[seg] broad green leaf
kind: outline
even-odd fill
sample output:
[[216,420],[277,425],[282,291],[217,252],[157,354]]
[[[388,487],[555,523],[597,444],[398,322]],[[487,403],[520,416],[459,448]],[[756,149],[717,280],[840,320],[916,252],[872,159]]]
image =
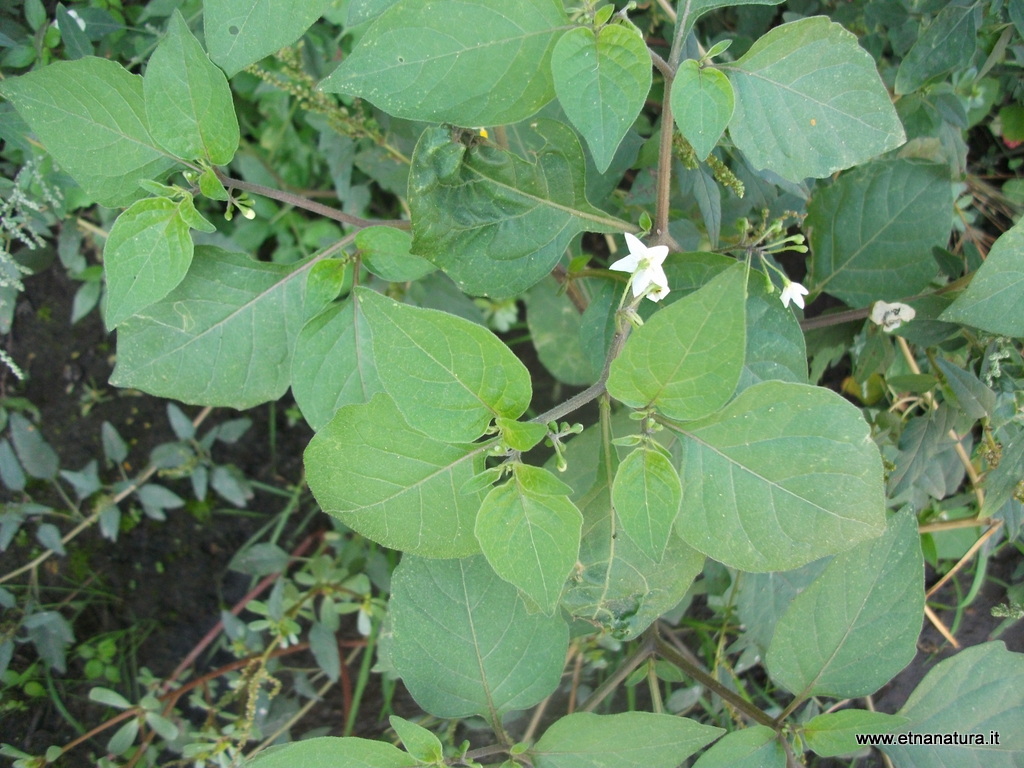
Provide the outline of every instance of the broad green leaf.
[[239,142],[239,128],[234,109],[231,91],[224,73],[211,62],[200,44],[192,34],[179,11],[175,11],[170,20],[167,34],[154,51],[149,61],[143,83],[147,114],[153,136],[163,147],[176,156],[187,159],[207,158],[214,165],[225,165],[231,161]]
[[297,337],[292,365],[292,391],[305,419],[314,430],[318,430],[326,424],[341,406],[366,402],[375,394],[383,391],[376,369],[368,325],[360,310],[360,304],[350,297],[342,302],[330,306],[303,326]]
[[797,569],[762,573],[744,573],[737,578],[736,612],[746,628],[744,642],[756,646],[762,658],[767,652],[777,623],[794,599],[818,577],[828,564],[831,558],[821,558]]
[[618,468],[612,488],[612,502],[623,529],[633,540],[645,555],[658,562],[662,560],[671,535],[672,528],[678,515],[682,498],[682,488],[678,473],[664,453],[647,446],[639,446],[630,453]]
[[961,368],[942,358],[937,358],[935,362],[940,370],[947,384],[952,391],[960,408],[972,419],[980,419],[992,414],[996,407],[997,397],[995,392],[984,384],[972,373]]
[[355,239],[355,244],[364,263],[369,271],[385,280],[393,282],[404,282],[418,280],[436,269],[433,265],[421,258],[410,253],[412,239],[409,233],[392,227],[372,226],[360,230]]
[[599,172],[604,173],[608,168],[621,141],[638,116],[644,104],[652,82],[650,53],[638,29],[629,23],[605,25],[598,33],[587,27],[578,27],[563,34],[555,45],[551,60],[555,91],[565,114],[586,140]]
[[286,0],[205,0],[203,5],[205,38],[211,59],[231,77],[249,65],[292,44],[332,5],[334,0],[307,0],[297,3]]
[[503,441],[512,449],[523,452],[531,450],[547,436],[548,430],[545,425],[533,422],[526,422],[513,420],[502,417],[496,417],[495,422],[501,433]]
[[177,164],[177,160],[162,149],[151,135],[145,109],[142,78],[131,74],[120,65],[107,59],[85,57],[74,61],[57,62],[19,77],[6,79],[0,86],[0,93],[12,102],[19,113],[56,161],[96,202],[109,207],[125,207],[146,194],[138,186],[140,180],[162,178]]
[[[579,572],[570,579],[569,586],[562,598],[562,606],[573,616],[604,627],[617,638],[627,640],[639,635],[662,614],[679,604],[704,565],[705,557],[675,536],[670,536],[668,546],[660,563],[646,555],[622,528],[613,510],[610,493],[614,477],[614,461],[599,460],[601,429],[597,425],[570,441],[565,450],[569,468],[561,477],[575,489],[589,489],[577,493],[574,500],[584,517],[579,560]],[[621,423],[625,430],[635,431],[635,423],[623,416]]]
[[417,724],[395,715],[390,715],[389,722],[407,751],[419,760],[425,763],[433,763],[439,765],[443,764],[443,747],[437,736],[430,731]]
[[19,412],[12,412],[9,417],[9,425],[11,441],[21,465],[29,476],[40,479],[55,480],[60,466],[59,457],[54,449],[44,440],[36,426]]
[[695,60],[682,61],[672,82],[671,99],[672,115],[679,130],[692,146],[698,159],[702,160],[708,157],[722,136],[734,112],[735,98],[732,85],[722,72],[712,67],[702,66]]
[[787,764],[785,751],[774,730],[762,725],[754,725],[725,735],[702,755],[694,764],[693,768],[784,768]]
[[804,725],[804,734],[808,747],[820,756],[829,757],[856,752],[862,747],[856,740],[857,735],[889,733],[907,722],[907,718],[878,712],[850,709],[834,712],[824,713],[813,718]]
[[882,746],[882,750],[891,757],[896,765],[918,768],[1019,768],[1024,750],[1024,729],[1020,728],[1021,713],[1024,708],[1024,655],[1008,651],[1002,642],[988,642],[963,650],[935,666],[916,688],[898,714],[910,720],[899,732],[923,736],[933,734],[976,734],[990,741],[994,731],[1000,736],[1000,744],[971,745],[929,744]]
[[777,5],[784,0],[690,0],[680,8],[680,17],[678,22],[684,26],[683,37],[691,31],[699,18],[707,13],[726,7],[745,5]]
[[743,366],[746,342],[744,305],[746,296],[746,266],[738,263],[716,277],[701,289],[660,310],[628,339],[621,354],[613,361],[606,389],[613,397],[634,408],[654,407],[669,418],[683,420],[700,418],[714,412],[728,401],[735,391]]
[[676,529],[687,543],[726,565],[750,571],[789,570],[880,535],[885,528],[882,462],[861,412],[837,394],[822,388],[787,382],[762,382],[745,390],[725,408],[700,422],[673,427],[681,436],[681,470],[684,498]]
[[568,645],[568,629],[562,617],[529,613],[514,587],[497,577],[482,556],[457,560],[429,560],[406,555],[393,574],[389,611],[392,623],[392,658],[396,669],[415,700],[424,710],[438,717],[457,718],[481,715],[496,723],[507,712],[533,706],[555,690],[559,682]]
[[688,757],[723,733],[723,729],[698,723],[685,718],[648,712],[635,711],[608,715],[581,712],[564,716],[553,723],[529,753],[536,768],[675,768]]
[[942,320],[967,324],[992,333],[1016,337],[1024,337],[1024,223],[1020,222],[999,237],[993,245],[985,261],[977,271],[968,287],[941,316]]
[[257,262],[244,255],[230,253],[211,246],[196,247],[192,265],[182,282],[164,298],[119,325],[117,363],[110,380],[114,386],[136,388],[158,396],[193,404],[220,405],[243,409],[280,397],[289,386],[292,348],[301,325],[304,276],[315,260],[289,266]]
[[924,610],[924,566],[915,516],[907,510],[892,517],[885,535],[863,543],[835,557],[822,574],[794,599],[778,623],[765,661],[773,678],[801,699],[818,694],[840,698],[870,695],[904,668],[914,658]]
[[413,252],[423,256],[446,272],[465,292],[503,298],[517,295],[539,281],[556,265],[572,238],[582,232],[620,232],[632,228],[628,223],[620,221],[589,204],[585,194],[585,161],[577,138],[566,125],[540,118],[519,133],[527,133],[536,160],[530,163],[517,155],[485,142],[467,146],[453,139],[451,130],[441,127],[424,130],[413,156],[409,182],[413,232]]
[[532,115],[554,97],[550,63],[552,47],[568,21],[560,0],[521,0],[512,4],[501,0],[399,0],[373,21],[350,55],[319,86],[326,91],[346,93],[366,99],[390,115],[413,120],[451,123],[467,127],[512,124]]
[[730,126],[730,135],[755,169],[768,169],[793,182],[809,177],[822,178],[901,145],[905,140],[903,129],[870,54],[858,46],[856,37],[839,25],[819,15],[778,26],[759,39],[742,58],[725,68],[735,90],[736,108]]
[[374,359],[382,386],[396,401],[410,425],[437,439],[453,441],[472,441],[481,435],[494,416],[517,419],[528,407],[532,391],[529,371],[493,333],[475,323],[443,312],[404,305],[368,289],[357,288],[354,295],[370,329]]
[[472,530],[483,493],[461,493],[461,487],[484,468],[483,452],[473,445],[442,442],[409,426],[393,400],[384,393],[375,395],[368,403],[345,406],[313,437],[304,454],[307,483],[322,509],[362,535],[391,548],[431,557],[462,557],[480,551]]
[[246,762],[247,768],[332,768],[343,766],[347,768],[414,768],[422,764],[417,759],[387,742],[351,737],[318,737],[270,747]]
[[951,2],[942,9],[928,27],[922,32],[913,46],[901,62],[895,78],[894,90],[897,95],[907,94],[918,89],[931,79],[955,69],[966,68],[970,63],[978,44],[977,27],[982,12],[979,3],[963,1]]
[[582,517],[578,509],[567,497],[571,489],[555,479],[547,470],[523,464],[517,464],[509,481],[492,489],[484,499],[476,519],[475,533],[481,549],[491,566],[500,577],[517,587],[527,599],[548,615],[553,613],[567,578],[577,562]]
[[[987,473],[984,480],[985,500],[980,514],[996,514],[997,518],[1003,516],[996,513],[1013,498],[1024,474],[1024,428],[1006,426],[1000,436],[1002,440],[1002,451],[998,465]],[[1014,538],[1011,532],[1007,537],[1012,540]]]
[[[583,317],[577,307],[553,277],[547,277],[532,288],[526,296],[526,318],[532,342],[542,364],[558,381],[575,386],[585,386],[593,383],[600,373],[600,363],[596,366],[581,337]],[[573,282],[579,288],[581,282]]]
[[104,248],[103,262],[107,291],[104,319],[108,329],[113,329],[126,319],[163,298],[183,280],[192,261],[194,248],[188,224],[182,219],[177,202],[159,197],[137,201],[120,215],[111,229]]
[[927,287],[938,269],[931,255],[931,248],[945,244],[949,235],[952,195],[947,167],[901,159],[871,163],[841,175],[835,183],[815,194],[808,207],[807,225],[810,229],[811,262],[808,286],[815,290],[826,291],[854,307],[865,307],[877,300],[893,300],[914,294]]

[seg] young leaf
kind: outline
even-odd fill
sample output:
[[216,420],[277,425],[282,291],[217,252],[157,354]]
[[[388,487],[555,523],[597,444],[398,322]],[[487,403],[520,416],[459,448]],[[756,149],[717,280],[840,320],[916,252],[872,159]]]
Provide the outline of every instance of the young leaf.
[[870,163],[841,175],[835,183],[816,193],[809,204],[806,224],[810,228],[811,262],[808,284],[817,290],[824,290],[854,307],[868,306],[877,300],[890,300],[915,293],[926,287],[937,272],[937,265],[927,255],[935,245],[945,245],[949,234],[952,194],[947,167],[901,159]]
[[523,464],[517,464],[509,481],[490,490],[480,507],[475,526],[475,534],[488,561],[497,574],[520,589],[526,598],[548,615],[554,612],[566,580],[577,561],[582,521],[581,513],[566,496],[571,490],[544,469]]
[[465,127],[511,124],[529,117],[554,97],[550,61],[554,41],[568,22],[560,0],[523,0],[513,3],[496,0],[399,0],[373,22],[351,54],[320,85],[323,90],[361,96],[392,116],[414,120],[451,123]]
[[753,571],[788,570],[880,535],[885,529],[882,460],[859,410],[834,393],[821,388],[786,382],[762,382],[745,390],[725,408],[702,421],[673,428],[682,435],[680,473],[685,479],[682,509],[675,528],[687,543],[728,566]]
[[755,725],[727,734],[710,748],[694,763],[693,768],[784,768],[787,764],[786,753],[775,731],[763,725]]
[[567,715],[554,722],[530,751],[535,768],[592,768],[598,764],[603,768],[674,768],[695,752],[724,733],[723,729],[698,723],[685,718],[664,714],[635,711],[608,715],[600,715],[584,712]]
[[523,131],[537,162],[528,162],[517,155],[493,145],[478,144],[468,148],[453,140],[451,130],[441,127],[425,129],[413,155],[409,181],[413,231],[413,251],[440,267],[466,292],[504,298],[517,295],[540,280],[558,263],[571,239],[581,232],[620,232],[631,228],[588,203],[585,191],[585,160],[577,138],[566,125],[540,118]]
[[706,159],[722,136],[734,112],[735,98],[732,85],[722,72],[712,67],[702,66],[695,59],[681,62],[672,84],[671,97],[672,115],[680,131],[692,146],[699,160]]
[[179,10],[170,19],[167,34],[154,51],[147,67],[143,84],[147,115],[153,136],[163,147],[176,156],[190,160],[205,158],[215,165],[225,165],[231,161],[239,142],[239,129],[231,92],[224,73],[213,64],[189,29]]
[[340,676],[340,658],[337,635],[319,621],[313,623],[309,633],[309,645],[317,664],[330,681],[337,682]]
[[128,318],[163,298],[183,280],[192,262],[194,247],[188,224],[183,220],[177,203],[167,198],[158,197],[137,201],[117,218],[104,246],[103,263],[107,289],[107,295],[104,319],[108,330],[112,330]]
[[290,377],[291,350],[300,327],[303,278],[315,260],[289,266],[257,262],[248,257],[201,245],[185,278],[168,296],[120,324],[117,363],[110,381],[114,386],[135,388],[191,404],[224,405],[242,409],[280,397],[287,389]]
[[231,77],[249,65],[292,44],[332,5],[334,0],[305,0],[300,3],[282,2],[278,0],[207,0],[203,3],[205,40],[212,59]]
[[941,316],[942,320],[967,324],[993,333],[1015,337],[1024,336],[1024,222],[1019,222],[997,239],[984,262],[976,273],[968,287]]
[[457,560],[430,560],[406,555],[393,574],[390,607],[392,626],[392,658],[396,669],[416,701],[426,711],[438,717],[457,718],[481,715],[496,723],[504,713],[533,706],[555,690],[559,682],[568,645],[568,628],[562,617],[529,613],[514,587],[497,577],[482,556]]
[[652,82],[650,54],[639,30],[630,23],[605,25],[597,34],[589,27],[578,27],[563,34],[555,45],[551,60],[555,91],[568,119],[582,134],[590,149],[599,172],[604,173],[608,168],[622,139],[642,109]]
[[1024,751],[1024,731],[1020,727],[1020,714],[1024,705],[1024,655],[1008,651],[1002,642],[987,642],[964,650],[936,665],[920,683],[897,714],[910,720],[899,733],[930,734],[976,734],[988,740],[996,733],[1000,736],[999,744],[973,745],[930,745],[884,746],[880,748],[898,764],[919,768],[1016,768]]
[[613,361],[607,387],[613,397],[634,408],[654,407],[669,418],[681,420],[697,419],[714,412],[728,401],[735,391],[744,361],[746,331],[744,317],[744,304],[746,296],[746,265],[737,264],[716,277],[701,289],[659,311],[629,338],[621,354]]
[[864,734],[882,734],[891,732],[909,721],[905,717],[870,711],[848,709],[835,712],[824,713],[813,718],[804,725],[804,736],[809,747],[820,756],[829,757],[857,752],[861,747],[855,737]]
[[95,687],[90,689],[89,694],[89,699],[122,710],[128,709],[132,706],[131,702],[115,691],[101,687]]
[[357,301],[348,298],[342,302],[331,305],[304,325],[296,340],[292,369],[292,392],[308,424],[315,430],[322,428],[343,405],[367,402],[375,393],[384,391],[379,379],[373,354],[369,327]]
[[341,766],[352,768],[416,768],[422,765],[419,760],[390,743],[352,737],[317,737],[275,746],[260,752],[246,763],[250,768],[334,768]]
[[835,557],[822,574],[794,599],[778,623],[765,661],[771,676],[801,699],[819,694],[840,698],[870,695],[912,661],[923,617],[924,599],[924,566],[915,516],[908,511],[892,516],[886,534],[861,544]]
[[417,256],[411,254],[412,237],[409,233],[392,227],[372,226],[360,230],[356,236],[355,243],[366,266],[369,271],[387,281],[396,282],[415,281],[435,270],[435,266]]
[[632,451],[620,465],[616,473],[612,489],[612,499],[618,518],[626,532],[646,555],[657,562],[661,561],[671,536],[672,528],[678,515],[682,498],[682,488],[678,473],[666,456],[658,450],[645,446],[640,446]]
[[366,537],[392,548],[432,557],[461,557],[480,551],[473,533],[474,520],[482,499],[482,492],[466,494],[459,489],[483,469],[483,451],[471,445],[442,442],[410,427],[392,399],[382,392],[364,404],[345,406],[312,439],[303,456],[309,486],[322,509]]
[[439,765],[443,764],[443,747],[437,736],[422,726],[395,715],[390,715],[389,721],[407,751],[413,756],[423,763],[435,764]]
[[905,140],[904,131],[870,54],[860,48],[854,35],[825,17],[817,16],[783,24],[760,38],[746,54],[726,69],[736,93],[736,108],[730,126],[731,137],[755,169],[768,169],[795,183],[807,177],[822,178],[901,145]]
[[375,364],[384,389],[393,397],[411,426],[439,440],[470,442],[480,436],[494,416],[517,419],[529,405],[532,390],[528,370],[495,335],[479,325],[447,313],[404,305],[368,289],[356,288],[355,296],[370,328]]
[[127,206],[145,195],[139,187],[139,180],[162,178],[179,162],[162,148],[151,135],[145,111],[142,78],[131,74],[119,64],[106,59],[85,57],[74,61],[57,62],[19,77],[6,79],[0,86],[0,94],[9,99],[56,161],[96,202],[109,207]]

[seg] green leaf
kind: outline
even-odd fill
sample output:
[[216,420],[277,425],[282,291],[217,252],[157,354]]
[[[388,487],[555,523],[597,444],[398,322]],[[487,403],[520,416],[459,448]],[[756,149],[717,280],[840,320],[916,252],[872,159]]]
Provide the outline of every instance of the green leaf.
[[36,479],[55,480],[60,466],[59,457],[52,447],[42,438],[37,427],[20,413],[12,412],[9,417],[10,436],[19,460],[26,473]]
[[678,473],[664,454],[648,446],[641,446],[634,449],[618,467],[612,489],[612,500],[621,525],[645,555],[658,562],[662,560],[671,535],[672,528],[678,515],[682,498],[682,488]]
[[871,694],[902,670],[914,657],[924,611],[924,566],[915,516],[909,510],[891,517],[886,534],[837,555],[818,578],[796,597],[778,623],[765,661],[772,677],[801,699],[822,694],[844,699]]
[[342,407],[311,441],[304,454],[307,482],[322,509],[364,536],[392,548],[432,557],[462,557],[480,551],[472,530],[483,493],[462,494],[461,487],[484,468],[482,451],[474,445],[445,443],[410,427],[393,400],[384,393],[375,395],[368,403]]
[[113,735],[108,742],[107,747],[107,751],[111,754],[117,756],[123,754],[131,747],[138,735],[140,719],[136,717],[132,717],[125,722]]
[[606,389],[613,397],[634,408],[654,407],[669,418],[681,420],[696,419],[710,414],[725,404],[735,391],[743,366],[746,341],[744,306],[746,295],[746,265],[737,264],[714,278],[701,289],[660,310],[628,339],[621,354],[613,361]]
[[683,39],[692,30],[697,20],[707,13],[726,7],[745,5],[777,5],[784,0],[690,0],[682,8],[679,23],[683,24]]
[[908,722],[907,718],[878,712],[850,709],[824,713],[813,718],[804,725],[804,734],[808,747],[820,756],[829,757],[857,752],[863,747],[856,740],[857,735],[890,733],[898,727]]
[[363,97],[388,114],[412,120],[451,123],[467,127],[500,125],[517,122],[532,115],[554,97],[550,60],[555,40],[568,22],[560,0],[522,0],[513,4],[497,0],[400,0],[376,18],[349,56],[321,84],[321,89]]
[[737,583],[736,610],[741,622],[746,626],[745,641],[756,646],[762,658],[767,652],[777,623],[794,599],[818,577],[828,564],[831,558],[821,558],[797,569],[763,573],[744,573]]
[[880,535],[885,529],[882,461],[860,411],[837,394],[821,388],[786,382],[762,382],[745,390],[725,408],[700,422],[673,427],[682,437],[681,477],[685,479],[683,506],[675,528],[687,543],[726,565],[750,571],[788,570]]
[[358,738],[318,737],[275,746],[260,752],[246,763],[248,768],[333,768],[340,766],[347,768],[415,768],[421,764],[417,759],[389,743]]
[[554,722],[530,751],[535,768],[671,768],[675,768],[688,757],[723,733],[724,729],[700,724],[692,720],[665,714],[635,711],[609,715],[600,715],[584,712],[567,715]]
[[775,731],[763,725],[754,725],[725,735],[701,756],[694,764],[693,768],[784,768],[787,764],[785,751]]
[[529,613],[514,587],[497,577],[482,556],[458,560],[429,560],[406,555],[393,574],[390,607],[392,626],[392,654],[394,665],[415,700],[424,710],[438,717],[452,718],[482,715],[495,724],[508,711],[529,708],[554,691],[559,682],[568,645],[568,628],[562,618]]
[[520,590],[526,598],[548,615],[554,612],[566,580],[577,561],[582,517],[578,509],[566,496],[571,489],[555,479],[546,469],[516,463],[510,481],[490,490],[480,507],[475,526],[475,534],[488,561],[497,574]]
[[117,363],[110,381],[114,386],[131,387],[191,404],[222,405],[242,409],[281,397],[290,381],[291,352],[302,318],[303,277],[315,261],[289,266],[257,262],[244,255],[230,253],[214,247],[200,246],[184,279],[169,295],[119,325]]
[[410,425],[439,440],[471,442],[481,435],[494,416],[517,419],[528,407],[532,391],[529,371],[493,333],[472,322],[443,312],[404,305],[368,289],[356,288],[355,296],[370,328],[375,364],[384,389],[395,399]]
[[378,376],[372,349],[369,327],[357,301],[349,298],[341,302],[330,306],[304,325],[296,340],[292,368],[292,392],[308,424],[315,430],[322,428],[341,406],[366,402],[376,393],[384,391]]
[[497,416],[495,423],[501,431],[502,439],[514,450],[523,452],[528,451],[537,445],[547,435],[548,430],[545,425],[533,422],[522,422]]
[[702,160],[708,157],[722,136],[732,117],[735,106],[735,97],[732,85],[722,72],[712,67],[702,66],[697,60],[681,61],[671,88],[671,105],[673,117],[679,130],[692,146],[698,159]]
[[988,642],[964,650],[936,665],[920,683],[897,714],[910,720],[899,732],[919,735],[940,734],[975,734],[988,738],[995,732],[1001,736],[999,744],[957,746],[944,744],[880,747],[897,765],[918,768],[1019,768],[1024,748],[1024,731],[1020,727],[1020,714],[1024,706],[1024,655],[1008,651],[1002,642]]
[[778,26],[759,39],[742,58],[725,68],[735,90],[736,108],[729,128],[733,140],[755,169],[769,169],[789,180],[800,181],[806,177],[822,178],[901,145],[905,140],[903,129],[870,54],[858,46],[856,37],[839,25],[819,15]]
[[583,231],[612,233],[632,228],[588,203],[585,192],[585,160],[577,138],[566,125],[540,118],[521,130],[536,161],[532,163],[494,145],[479,142],[468,148],[454,139],[450,130],[440,127],[424,130],[413,156],[409,182],[413,232],[413,251],[440,267],[467,293],[506,298],[517,295],[539,281],[556,265],[572,238]]
[[120,694],[115,691],[101,687],[95,687],[89,690],[89,699],[115,708],[123,710],[131,708],[132,704]]
[[599,374],[604,355],[602,350],[600,362],[596,365],[581,336],[583,318],[577,307],[553,277],[546,277],[534,286],[525,297],[527,323],[533,345],[542,364],[558,381],[575,386],[585,386],[595,382]]
[[188,224],[181,217],[178,204],[166,198],[159,197],[137,201],[119,216],[112,227],[104,248],[103,261],[107,290],[107,298],[104,319],[108,329],[115,328],[128,318],[163,298],[183,280],[192,261],[194,248]]
[[563,34],[555,45],[551,59],[555,91],[565,114],[586,140],[599,172],[606,172],[621,141],[641,111],[652,83],[650,53],[638,29],[629,23],[606,25],[596,34],[592,28],[578,27]]
[[407,232],[390,227],[380,226],[371,226],[360,230],[356,236],[355,243],[366,266],[369,271],[385,280],[393,282],[404,282],[418,280],[436,269],[433,265],[410,252],[412,241],[411,235]]
[[145,109],[142,78],[131,74],[120,65],[107,59],[85,57],[74,61],[58,62],[0,84],[0,94],[9,99],[59,165],[97,202],[108,207],[125,207],[146,194],[138,186],[140,180],[162,178],[179,162],[163,150],[151,135]]
[[808,284],[813,290],[824,290],[854,307],[865,307],[877,300],[893,300],[916,293],[927,287],[937,271],[937,265],[929,254],[934,246],[945,244],[949,235],[952,195],[948,171],[945,166],[900,159],[871,163],[841,175],[835,183],[815,194],[808,207],[807,226],[811,229],[810,242],[812,254]]
[[231,161],[239,142],[239,128],[234,109],[231,91],[224,73],[211,62],[199,42],[192,34],[179,11],[175,11],[170,20],[167,34],[154,51],[147,66],[143,84],[147,114],[153,136],[163,147],[176,156],[191,160],[204,157],[215,165],[225,165]]
[[205,0],[203,5],[205,39],[211,58],[231,77],[247,66],[294,43],[333,4],[334,0],[305,0],[299,4],[283,0]]
[[1015,226],[1001,235],[993,245],[985,261],[975,274],[968,287],[939,318],[943,320],[967,324],[995,334],[1017,337],[1024,337],[1024,223],[1018,222]]
[[[599,460],[601,429],[596,425],[568,443],[565,454],[569,466],[562,478],[574,488],[589,490],[577,494],[574,500],[584,517],[578,574],[573,576],[562,599],[562,606],[574,616],[607,628],[616,638],[627,640],[639,635],[662,614],[678,605],[703,567],[706,559],[676,536],[670,536],[668,546],[660,563],[647,556],[621,527],[613,510],[610,494],[614,476],[614,461]],[[620,423],[626,429],[635,430],[635,423],[623,416]]]
[[997,402],[997,397],[995,392],[984,384],[972,373],[961,368],[942,358],[937,358],[935,362],[953,393],[960,408],[969,417],[973,419],[980,419],[990,415],[994,412]]
[[741,391],[760,381],[779,380],[800,383],[808,383],[806,346],[804,334],[793,311],[783,306],[777,293],[768,293],[764,281],[757,279],[748,282],[748,296],[746,304],[746,321],[747,335],[745,359],[737,391]]
[[389,722],[407,751],[421,762],[441,765],[443,761],[443,747],[437,736],[425,728],[395,715],[390,715]]
[[943,8],[928,27],[920,35],[900,64],[895,80],[894,89],[897,95],[907,94],[918,89],[932,78],[969,65],[978,45],[977,26],[981,13],[979,2],[951,2]]

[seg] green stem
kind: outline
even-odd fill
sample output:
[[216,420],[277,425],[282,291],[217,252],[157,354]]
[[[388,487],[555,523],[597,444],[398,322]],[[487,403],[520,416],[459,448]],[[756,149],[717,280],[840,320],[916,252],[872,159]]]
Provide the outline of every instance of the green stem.
[[654,651],[654,645],[649,635],[631,656],[624,661],[609,678],[604,681],[587,699],[585,704],[579,711],[586,712],[591,712],[627,678],[632,672],[653,655]]

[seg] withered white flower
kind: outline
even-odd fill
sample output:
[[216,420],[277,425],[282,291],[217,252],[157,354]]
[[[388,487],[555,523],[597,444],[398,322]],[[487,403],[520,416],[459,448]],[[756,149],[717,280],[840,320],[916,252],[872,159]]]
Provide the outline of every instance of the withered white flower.
[[810,292],[801,283],[786,280],[780,297],[784,306],[787,307],[791,299],[796,306],[802,309],[805,307],[804,297]]
[[[669,252],[668,247],[663,245],[647,247],[636,237],[629,233],[625,233],[629,254],[610,265],[609,269],[632,273],[632,290],[635,297],[646,294],[649,299],[657,302],[670,292],[662,265]],[[651,286],[655,287],[648,291]]]
[[882,301],[876,301],[872,306],[870,317],[871,321],[881,326],[885,332],[890,332],[900,327],[903,323],[913,320],[916,315],[916,311],[908,305],[900,303],[889,303]]

